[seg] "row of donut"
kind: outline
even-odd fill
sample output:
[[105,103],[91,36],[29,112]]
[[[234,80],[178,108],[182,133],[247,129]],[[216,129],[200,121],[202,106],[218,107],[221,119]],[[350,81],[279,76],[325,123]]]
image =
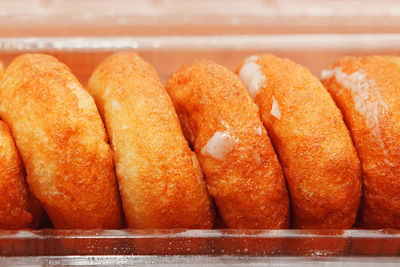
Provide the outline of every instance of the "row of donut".
[[362,228],[400,228],[400,60],[395,57],[343,57],[321,73],[322,82],[307,69],[289,60],[266,54],[249,56],[234,73],[213,61],[199,61],[182,68],[169,79],[164,87],[152,66],[134,53],[124,52],[110,55],[94,70],[86,91],[67,67],[51,56],[42,54],[26,54],[15,58],[3,73],[0,85],[0,141],[0,229],[38,228],[47,215],[55,228],[89,229],[94,228],[213,228],[217,209],[225,227],[270,229],[289,228],[325,229],[330,228],[346,229],[354,226]]

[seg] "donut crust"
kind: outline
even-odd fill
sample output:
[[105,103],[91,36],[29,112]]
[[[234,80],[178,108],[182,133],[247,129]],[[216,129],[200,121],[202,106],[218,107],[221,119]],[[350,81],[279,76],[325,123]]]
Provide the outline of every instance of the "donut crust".
[[27,172],[27,181],[32,192],[39,200],[56,228],[120,228],[122,224],[122,215],[113,166],[112,155],[102,121],[92,98],[82,87],[66,66],[51,56],[42,54],[26,54],[15,58],[5,71],[0,92],[0,115],[9,126]]
[[182,133],[176,113],[169,97],[152,66],[146,62],[135,53],[125,52],[111,55],[98,66],[92,75],[89,82],[89,90],[96,102],[106,126],[113,152],[125,216],[129,227],[136,228],[211,228],[214,220],[214,210],[196,157],[190,148]]
[[220,214],[228,228],[258,228],[262,229],[287,228],[289,223],[289,201],[285,183],[281,168],[267,134],[258,115],[258,109],[251,99],[243,84],[236,75],[227,69],[211,61],[200,61],[184,67],[169,79],[166,87],[171,97],[180,119],[184,134],[194,148],[206,179],[209,191],[216,203]]
[[22,166],[17,149],[16,148],[13,139],[7,126],[3,121],[0,121],[0,206],[0,229],[10,229],[37,228],[43,212],[39,203],[29,191],[26,183]]
[[400,189],[400,70],[398,63],[398,58],[374,56],[366,57],[348,57],[339,59],[327,70],[323,71],[321,76],[325,85],[343,114],[346,123],[349,128],[362,164],[363,178],[363,196],[359,213],[358,226],[364,228],[400,228],[400,201],[399,197]]
[[[283,59],[266,54],[251,57],[265,76],[265,82],[260,87],[254,98],[260,110],[261,118],[275,148],[285,175],[291,197],[292,219],[292,228],[322,229],[335,228],[351,228],[355,221],[360,200],[361,190],[361,169],[359,160],[348,130],[343,120],[341,113],[328,93],[317,78],[312,75],[309,70],[287,59]],[[238,74],[246,62],[245,62],[238,69]]]

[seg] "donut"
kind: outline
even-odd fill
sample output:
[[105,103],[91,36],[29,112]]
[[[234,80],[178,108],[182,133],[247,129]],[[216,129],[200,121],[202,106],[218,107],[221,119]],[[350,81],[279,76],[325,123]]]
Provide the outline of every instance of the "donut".
[[[2,121],[0,121],[0,162],[1,166],[0,171],[0,229],[11,229],[34,228],[40,227],[45,216],[42,208],[39,202],[30,192],[26,183],[24,173],[18,152],[15,146],[15,144],[7,125]],[[4,71],[3,63],[0,60],[0,79],[2,78]]]
[[346,123],[349,129],[361,161],[363,178],[363,195],[359,213],[358,226],[365,228],[400,228],[400,180],[397,180],[400,176],[400,68],[398,59],[391,57],[369,56],[365,57],[347,57],[338,59],[327,69],[322,71],[321,79],[343,114]]
[[21,162],[16,148],[13,139],[7,126],[3,121],[0,121],[0,229],[11,229],[38,228],[43,212],[39,202],[29,191],[25,179]]
[[246,86],[259,108],[261,118],[274,146],[285,175],[291,199],[292,217],[291,224],[293,228],[320,229],[326,229],[330,228],[341,229],[350,228],[355,222],[361,194],[361,169],[359,160],[349,132],[343,120],[342,115],[327,91],[316,77],[311,74],[309,70],[287,59],[280,58],[267,54],[250,56],[238,68],[237,73]]
[[211,228],[214,220],[214,209],[206,188],[202,173],[196,156],[191,150],[183,135],[178,118],[171,101],[165,89],[152,66],[146,62],[135,53],[125,52],[111,55],[99,64],[89,80],[89,91],[94,98],[105,124],[112,147],[124,212],[128,226],[132,228]]
[[257,108],[243,84],[236,75],[226,68],[211,61],[198,61],[179,70],[168,80],[166,86],[179,117],[184,134],[194,149],[206,178],[207,186],[210,194],[214,199],[219,212],[227,228],[261,228],[266,229],[287,228],[289,224],[289,200],[285,182],[282,171],[272,145],[259,117]]
[[119,228],[123,226],[122,214],[113,165],[112,153],[107,141],[105,130],[93,99],[82,87],[67,67],[51,56],[42,54],[25,54],[14,59],[5,71],[0,88],[0,115],[10,128],[12,134],[26,170],[29,187],[33,194],[37,197],[48,214],[55,228],[78,228],[82,229],[101,228]]

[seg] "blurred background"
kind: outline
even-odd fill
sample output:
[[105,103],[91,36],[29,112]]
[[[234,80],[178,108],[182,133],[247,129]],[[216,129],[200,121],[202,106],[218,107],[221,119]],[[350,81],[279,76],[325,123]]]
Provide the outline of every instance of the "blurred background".
[[287,57],[310,68],[313,73],[318,74],[337,57],[346,55],[383,54],[400,54],[400,1],[386,0],[377,1],[265,0],[252,0],[248,1],[236,0],[141,0],[137,1],[119,0],[26,0],[24,1],[0,1],[0,60],[8,64],[16,55],[27,52],[44,52],[53,54],[70,67],[84,85],[95,66],[106,56],[112,52],[123,50],[135,50],[154,65],[163,81],[181,66],[197,59],[210,58],[234,70],[242,59],[254,53],[265,52]]
[[282,34],[305,33],[389,33],[398,32],[400,28],[400,2],[392,0],[369,1],[341,0],[324,1],[320,0],[251,0],[247,1],[239,0],[139,0],[41,0],[7,1],[2,0],[0,4],[0,36],[117,36],[148,35],[201,35],[216,34],[220,35],[237,34]]

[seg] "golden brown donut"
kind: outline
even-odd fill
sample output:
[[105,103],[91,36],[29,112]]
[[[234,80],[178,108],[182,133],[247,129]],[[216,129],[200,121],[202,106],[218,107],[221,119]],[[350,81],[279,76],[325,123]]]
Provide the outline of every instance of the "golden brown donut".
[[6,124],[2,121],[0,121],[0,229],[19,229],[31,227],[33,228],[37,228],[43,213],[39,202],[29,191],[25,179],[20,159],[12,137]]
[[66,66],[58,61],[52,56],[40,54],[25,54],[14,59],[12,63],[8,66],[3,77],[0,92],[0,114],[4,121],[9,125],[27,172],[27,181],[32,192],[39,200],[56,228],[120,228],[122,224],[122,215],[114,172],[111,149],[107,143],[107,137],[99,114],[92,98],[82,87]]
[[107,58],[96,68],[89,81],[89,90],[96,102],[106,126],[114,154],[115,163],[125,216],[129,227],[136,228],[211,228],[214,220],[214,210],[206,188],[198,161],[195,154],[190,150],[189,146],[182,133],[176,113],[169,97],[152,66],[134,53],[127,52],[114,54]]
[[367,57],[349,57],[338,59],[329,69],[322,71],[321,77],[325,85],[342,112],[355,144],[361,161],[363,173],[363,198],[361,204],[359,216],[359,226],[369,228],[400,228],[400,201],[399,197],[400,189],[400,66],[395,62],[399,59],[388,57],[371,56]]
[[[0,162],[1,166],[0,171],[0,229],[11,229],[34,228],[38,228],[44,216],[43,211],[39,202],[29,191],[26,183],[22,166],[14,141],[6,124],[2,121],[0,121]],[[3,75],[4,71],[3,63],[0,60],[0,80]]]
[[350,228],[354,224],[359,204],[361,192],[361,170],[359,160],[348,130],[343,120],[341,113],[328,93],[317,78],[312,75],[309,70],[287,59],[283,59],[267,54],[249,57],[238,69],[238,74],[247,87],[254,100],[259,107],[261,118],[276,150],[286,178],[291,196],[292,218],[292,228],[313,228],[317,229],[338,228]]
[[267,134],[258,115],[258,109],[251,99],[243,84],[236,75],[225,68],[211,61],[200,61],[185,67],[176,73],[168,80],[166,88],[171,97],[180,119],[184,134],[193,146],[207,181],[209,192],[213,196],[219,211],[228,228],[287,228],[289,224],[289,201],[283,174],[276,156]]

